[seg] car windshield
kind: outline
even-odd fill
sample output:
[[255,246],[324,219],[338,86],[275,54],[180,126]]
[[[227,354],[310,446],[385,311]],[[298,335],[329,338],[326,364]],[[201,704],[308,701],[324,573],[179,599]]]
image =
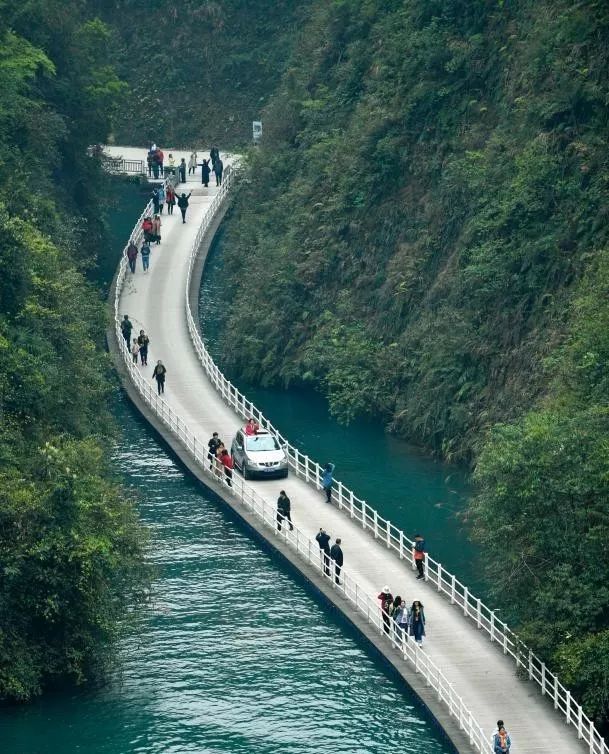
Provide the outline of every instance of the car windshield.
[[249,451],[272,451],[280,449],[278,444],[274,437],[270,435],[257,435],[253,436],[247,436],[245,439],[246,449]]

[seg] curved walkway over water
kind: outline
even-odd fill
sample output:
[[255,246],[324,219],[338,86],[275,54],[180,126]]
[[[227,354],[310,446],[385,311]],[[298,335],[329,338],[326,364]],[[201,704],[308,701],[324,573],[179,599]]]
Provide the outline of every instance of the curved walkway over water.
[[[417,581],[408,559],[402,560],[383,540],[373,538],[345,513],[325,503],[324,497],[314,486],[291,473],[287,480],[251,481],[248,485],[274,510],[279,491],[285,488],[292,502],[292,518],[301,531],[312,540],[321,525],[335,538],[342,537],[346,573],[373,599],[387,583],[394,594],[401,594],[409,604],[416,598],[424,602],[427,621],[427,639],[424,649],[461,697],[489,741],[497,718],[503,718],[512,737],[514,754],[572,754],[585,751],[602,752],[597,742],[590,746],[578,741],[576,727],[565,725],[565,719],[539,691],[536,684],[518,679],[514,662],[471,621],[464,617],[461,609],[439,594],[432,584]],[[186,315],[186,282],[189,270],[189,255],[199,229],[217,191],[215,187],[202,188],[199,174],[188,182],[187,190],[193,192],[185,226],[176,207],[174,217],[163,216],[163,240],[161,245],[152,247],[150,271],[144,275],[139,257],[136,275],[127,274],[120,296],[120,315],[128,314],[133,323],[135,333],[144,328],[150,338],[149,367],[138,367],[152,388],[152,371],[157,359],[162,359],[167,368],[165,407],[183,420],[204,449],[213,431],[217,431],[228,446],[243,421],[222,399],[205,373],[189,334]],[[114,148],[113,153],[139,158],[143,149]],[[192,440],[189,449],[196,451]]]

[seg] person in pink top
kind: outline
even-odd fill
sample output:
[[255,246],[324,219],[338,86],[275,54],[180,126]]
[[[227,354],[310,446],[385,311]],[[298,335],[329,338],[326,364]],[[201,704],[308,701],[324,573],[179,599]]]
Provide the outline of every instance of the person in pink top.
[[245,426],[245,434],[249,436],[256,435],[260,428],[258,423],[252,418],[250,418]]

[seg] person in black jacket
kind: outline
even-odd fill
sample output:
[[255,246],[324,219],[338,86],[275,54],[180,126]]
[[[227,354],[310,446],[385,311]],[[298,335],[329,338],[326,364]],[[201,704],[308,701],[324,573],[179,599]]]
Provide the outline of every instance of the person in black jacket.
[[330,556],[330,549],[329,542],[331,537],[327,534],[323,528],[320,528],[319,532],[316,536],[316,541],[318,542],[320,550],[320,554],[323,560],[325,575],[330,576],[330,570],[329,566]]
[[185,223],[185,218],[187,209],[189,205],[189,199],[192,193],[192,192],[187,195],[183,192],[178,199],[177,203],[179,208],[182,215],[183,223]]
[[131,334],[133,325],[129,318],[127,314],[125,314],[123,319],[121,322],[121,331],[127,346],[129,348],[131,341]]
[[212,436],[208,442],[208,458],[210,465],[210,470],[213,470],[215,461],[217,454],[218,448],[223,447],[223,442],[219,437],[218,432],[214,432]]
[[280,532],[282,528],[282,523],[284,519],[288,521],[291,532],[294,528],[291,518],[291,503],[289,498],[286,494],[284,490],[281,490],[277,503],[277,528]]
[[216,178],[216,186],[220,186],[222,182],[222,178],[224,166],[223,165],[223,161],[218,157],[214,164],[213,168]]
[[153,378],[156,379],[157,383],[158,394],[164,393],[164,388],[166,376],[167,371],[161,360],[158,360],[153,372]]
[[211,169],[208,160],[204,159],[201,164],[202,170],[202,183],[204,187],[208,187],[210,177]]
[[334,561],[335,569],[335,583],[340,585],[340,576],[341,570],[343,563],[343,552],[341,546],[341,539],[337,538],[334,545],[333,544],[330,550],[330,558]]

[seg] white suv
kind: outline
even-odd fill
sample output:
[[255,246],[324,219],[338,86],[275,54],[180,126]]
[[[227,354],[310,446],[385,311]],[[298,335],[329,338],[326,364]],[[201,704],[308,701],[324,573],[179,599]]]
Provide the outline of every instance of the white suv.
[[260,430],[254,435],[247,435],[243,430],[239,430],[232,443],[231,452],[235,465],[241,472],[244,478],[248,479],[255,476],[272,478],[277,477],[285,478],[288,474],[288,460],[285,452],[274,436],[265,430]]

